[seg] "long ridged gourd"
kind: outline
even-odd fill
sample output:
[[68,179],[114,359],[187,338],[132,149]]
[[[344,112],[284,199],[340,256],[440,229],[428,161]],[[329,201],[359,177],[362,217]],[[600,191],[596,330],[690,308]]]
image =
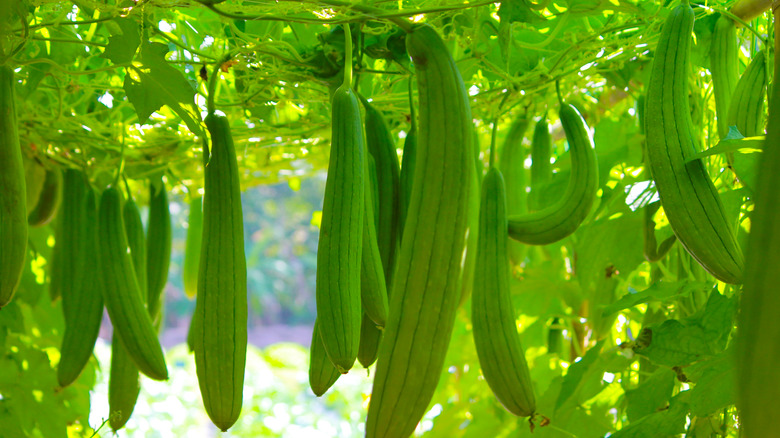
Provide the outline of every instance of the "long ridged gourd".
[[[515,118],[510,126],[499,153],[498,165],[507,183],[507,208],[510,215],[518,215],[526,213],[528,209],[528,194],[525,189],[527,184],[527,171],[525,167],[525,153],[521,144],[530,121],[526,113]],[[513,241],[508,244],[509,257],[514,265],[518,265],[524,260],[527,248],[524,244]],[[476,191],[480,190],[478,184]]]
[[128,244],[122,212],[122,195],[116,187],[109,187],[103,191],[100,202],[98,221],[98,252],[104,302],[115,331],[121,339],[133,361],[140,371],[155,380],[167,380],[168,373],[162,349],[150,317],[146,310],[133,264],[132,256],[128,251]]
[[417,126],[416,113],[414,109],[413,92],[412,84],[410,79],[409,90],[410,120],[410,128],[404,140],[403,151],[400,174],[400,185],[401,189],[400,196],[401,228],[401,232],[403,230],[407,214],[409,201],[411,197],[413,177],[416,159],[417,131]]
[[568,186],[561,198],[555,203],[535,212],[520,216],[509,215],[508,220],[508,231],[511,238],[528,244],[541,245],[553,243],[574,233],[590,211],[598,190],[598,164],[592,137],[584,120],[578,111],[570,104],[562,103],[559,114],[569,147],[571,158],[571,173]]
[[187,230],[184,259],[182,270],[183,282],[183,287],[186,295],[191,298],[195,297],[197,293],[197,281],[201,247],[202,233],[202,196],[197,196],[192,198],[189,204],[188,226]]
[[762,157],[758,165],[758,178],[754,193],[755,206],[751,216],[751,229],[747,250],[745,281],[741,297],[741,308],[738,319],[737,344],[737,404],[740,414],[740,424],[745,437],[777,436],[777,413],[780,408],[780,387],[776,383],[780,375],[780,369],[777,365],[780,360],[780,345],[777,341],[780,331],[778,316],[780,312],[780,297],[777,290],[780,279],[780,223],[780,192],[778,188],[780,179],[780,89],[775,84],[770,101],[768,130]]
[[62,172],[57,168],[47,169],[44,179],[43,185],[35,207],[28,216],[28,225],[34,227],[39,227],[47,224],[53,219],[56,214],[60,204],[62,196]]
[[377,177],[377,190],[376,194],[378,201],[377,236],[379,249],[386,278],[390,284],[401,232],[400,187],[400,168],[394,141],[381,112],[372,105],[362,96],[358,95],[365,109],[365,121],[366,145],[368,152],[374,157]]
[[[371,223],[376,224],[377,206],[376,188],[377,184],[374,159],[366,153],[368,173],[368,178],[365,192],[366,202],[366,211],[364,215],[364,224],[363,247],[361,275],[361,304],[364,311],[361,323],[360,336],[357,359],[360,364],[367,368],[376,361],[379,343],[382,336],[382,331],[378,326],[379,322],[371,318],[367,308],[373,303],[375,308],[374,313],[378,309],[384,308],[379,315],[384,315],[381,319],[381,328],[385,325],[388,311],[387,288],[384,278],[383,268],[376,240],[376,232],[369,229]],[[371,273],[378,281],[381,275],[381,284],[371,285],[371,281],[366,281],[367,273]],[[376,295],[377,291],[383,291],[384,298]],[[367,261],[367,254],[375,253],[374,255]]]
[[20,281],[24,265],[27,246],[28,225],[27,218],[27,201],[25,175],[20,146],[14,98],[14,88],[15,82],[14,71],[9,65],[1,65],[0,70],[0,194],[0,264],[0,307],[5,306],[13,297]]
[[335,367],[328,357],[325,351],[320,334],[317,321],[315,321],[310,349],[309,380],[310,387],[315,395],[319,397],[325,394],[332,385],[337,381],[341,374]]
[[[375,225],[373,187],[367,184],[364,193],[365,204],[364,212],[361,260],[361,303],[363,311],[378,327],[384,327],[387,318],[388,308],[387,288]],[[369,170],[370,164],[366,158],[364,177],[366,181],[370,181]]]
[[703,160],[697,159],[686,163],[686,159],[696,153],[694,128],[690,116],[688,96],[688,66],[694,15],[692,8],[688,5],[680,5],[672,11],[664,24],[654,58],[647,92],[646,115],[647,163],[650,169],[668,220],[679,241],[702,266],[719,280],[729,283],[741,283],[744,263],[742,252],[736,240],[715,187],[708,175]]
[[164,301],[163,293],[167,282],[171,256],[172,240],[172,228],[167,191],[161,177],[154,183],[150,183],[149,210],[149,215],[146,244],[147,266],[147,305],[153,320],[159,323],[160,309]]
[[[140,390],[139,370],[134,364],[120,338],[114,334],[112,338],[108,395],[109,407],[109,423],[113,431],[121,429],[129,419],[134,409]],[[143,300],[147,299],[146,256],[146,245],[143,225],[137,205],[130,196],[123,206],[124,225],[128,240],[128,246]]]
[[361,303],[362,240],[364,224],[366,174],[365,169],[365,144],[363,136],[363,127],[358,99],[352,88],[352,43],[349,27],[345,26],[346,53],[344,82],[334,93],[332,100],[332,128],[331,147],[323,205],[317,255],[316,288],[316,303],[319,328],[325,349],[332,362],[341,373],[346,373],[353,366],[358,353],[361,321],[363,314]]
[[228,118],[210,113],[205,120],[211,140],[209,161],[206,165],[203,207],[203,231],[194,326],[194,352],[199,385],[205,408],[213,423],[224,432],[231,427],[239,417],[242,406],[247,344],[248,301],[247,296],[247,272],[244,245],[243,218],[238,167],[234,145]]
[[64,197],[62,210],[59,221],[55,244],[55,252],[58,258],[52,262],[55,263],[52,274],[58,274],[58,279],[52,279],[51,287],[57,287],[56,295],[61,296],[64,315],[66,322],[73,313],[74,304],[74,297],[79,297],[84,280],[85,250],[84,246],[86,229],[85,230],[86,196],[89,187],[83,173],[74,169],[67,169],[64,174],[63,189]]
[[473,335],[482,373],[494,394],[508,411],[519,416],[531,416],[536,410],[535,397],[528,367],[517,330],[515,310],[511,299],[509,261],[507,251],[506,202],[503,177],[497,168],[491,167],[482,183],[479,228],[479,239],[472,302],[472,313]]
[[738,81],[733,94],[728,115],[728,125],[737,127],[741,134],[746,137],[764,135],[764,102],[767,85],[766,57],[763,51],[759,51],[754,56],[747,68]]
[[529,211],[534,211],[539,210],[542,206],[542,198],[540,190],[545,184],[549,183],[552,177],[552,168],[550,160],[552,155],[552,140],[547,120],[545,115],[536,123],[532,140],[531,149],[531,175],[529,199]]
[[[724,138],[728,132],[728,126],[727,122],[731,99],[738,80],[738,52],[736,30],[735,24],[731,19],[721,15],[716,22],[712,36],[710,52],[710,69],[716,106],[716,115],[718,131],[720,138]],[[648,102],[650,96],[648,91]]]
[[[76,254],[70,253],[81,260],[78,266],[69,265],[74,269],[79,269],[79,271],[69,273],[71,277],[77,278],[75,286],[62,294],[63,308],[69,309],[65,314],[65,329],[60,351],[61,355],[57,370],[58,384],[63,387],[68,385],[77,379],[91,356],[98,336],[103,314],[103,298],[99,282],[88,277],[99,273],[97,254],[97,201],[95,192],[83,182],[83,177],[79,172],[77,186],[84,186],[73,189],[79,198],[76,203],[80,211],[68,218],[68,221],[79,221],[74,225],[79,228],[77,234],[79,241],[70,243],[76,246]],[[74,209],[72,204],[69,209]]]
[[455,62],[437,32],[427,24],[414,28],[406,37],[406,47],[415,65],[419,94],[419,135],[412,194],[391,294],[389,319],[380,348],[366,426],[366,437],[406,437],[412,434],[430,402],[441,374],[461,293],[463,251],[466,243],[471,188],[463,182],[473,178],[472,122],[468,94]]

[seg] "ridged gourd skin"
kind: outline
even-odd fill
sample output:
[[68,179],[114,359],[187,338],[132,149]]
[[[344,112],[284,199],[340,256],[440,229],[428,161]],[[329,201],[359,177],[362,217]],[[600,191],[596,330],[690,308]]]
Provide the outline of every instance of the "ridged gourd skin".
[[100,201],[98,220],[98,252],[104,302],[115,331],[121,339],[133,361],[140,371],[154,380],[167,380],[168,374],[163,352],[151,319],[146,309],[133,264],[132,257],[128,250],[128,244],[122,211],[122,195],[116,187],[109,187],[103,191]]
[[361,305],[362,242],[365,204],[365,174],[364,169],[365,149],[359,103],[355,93],[343,84],[334,94],[332,102],[332,142],[323,205],[317,255],[316,290],[316,302],[319,327],[325,348],[332,362],[341,373],[346,373],[354,365],[359,347],[360,328],[363,311]]
[[720,138],[724,138],[728,132],[728,125],[727,120],[732,96],[735,90],[738,79],[738,52],[736,30],[735,24],[731,19],[721,15],[716,22],[712,36],[710,52],[710,69],[716,106],[716,115],[718,131]]
[[0,308],[8,304],[14,295],[19,284],[24,266],[28,238],[27,201],[25,174],[20,145],[14,99],[15,78],[13,68],[3,64],[0,68],[0,194],[0,265]]
[[767,79],[766,57],[764,51],[759,51],[753,57],[747,68],[740,77],[735,88],[728,114],[728,125],[737,127],[741,134],[746,137],[764,135],[764,102],[767,85]]
[[202,235],[202,196],[197,196],[192,198],[189,204],[188,226],[187,230],[184,259],[182,270],[183,282],[183,287],[186,295],[190,298],[195,298],[197,294],[197,280],[200,256]]
[[380,346],[366,426],[366,437],[406,437],[411,435],[430,403],[441,374],[461,293],[463,252],[466,244],[466,231],[468,226],[471,188],[462,182],[474,177],[474,161],[472,143],[472,122],[468,93],[455,63],[441,38],[433,28],[427,25],[419,25],[406,35],[406,46],[415,66],[419,93],[419,133],[413,187],[390,299],[389,319]]
[[376,232],[385,275],[388,284],[392,276],[399,245],[399,238],[402,230],[400,199],[401,194],[400,167],[393,137],[381,112],[365,99],[358,95],[365,109],[365,143],[368,151],[375,161],[377,180],[378,215]]
[[751,230],[746,252],[747,257],[745,281],[741,297],[741,310],[738,317],[737,344],[737,404],[740,414],[740,427],[746,437],[775,436],[777,428],[777,413],[780,409],[780,386],[776,384],[780,375],[780,369],[777,365],[780,360],[780,325],[777,318],[780,313],[780,296],[777,289],[780,282],[780,225],[780,192],[777,187],[780,183],[780,94],[780,88],[775,84],[770,101],[768,130],[761,158],[758,165],[758,179],[754,191],[755,206],[750,218]]
[[[361,304],[364,312],[378,327],[385,327],[388,309],[388,297],[386,281],[378,241],[374,211],[374,187],[367,184],[363,194],[365,199],[361,261]],[[365,180],[370,181],[370,163],[366,160],[364,174]]]
[[238,419],[242,406],[247,344],[248,301],[247,296],[247,271],[244,244],[243,218],[238,165],[228,118],[210,113],[205,120],[211,140],[210,147],[210,158],[205,167],[205,181],[203,205],[203,231],[198,282],[198,291],[193,326],[193,345],[199,386],[206,411],[214,424],[222,431],[229,429]]
[[686,163],[687,159],[696,153],[695,135],[689,109],[688,92],[688,70],[694,13],[689,5],[680,5],[670,13],[663,27],[658,45],[655,52],[646,99],[646,161],[652,175],[668,220],[677,238],[689,253],[708,271],[718,279],[727,283],[741,283],[744,263],[742,252],[736,240],[715,187],[708,175],[703,160],[697,159]]
[[40,227],[46,225],[55,217],[61,201],[62,195],[62,173],[58,168],[46,169],[43,185],[35,207],[28,216],[28,225],[34,227]]
[[341,374],[331,362],[326,353],[321,339],[317,321],[315,321],[310,349],[309,380],[310,387],[316,396],[320,397],[326,393],[333,384],[337,381]]
[[[70,186],[78,197],[74,205],[67,206],[62,210],[70,210],[68,220],[78,230],[72,230],[78,241],[71,241],[72,248],[68,253],[79,260],[78,265],[69,264],[70,268],[79,270],[68,273],[74,279],[73,283],[62,295],[63,309],[69,309],[65,313],[65,328],[60,352],[61,356],[57,369],[58,384],[63,388],[76,380],[92,355],[102,321],[104,304],[99,282],[89,277],[98,274],[97,243],[97,196],[84,180],[82,173],[78,172],[74,176],[80,181],[76,182],[77,187]],[[73,208],[79,208],[80,212],[73,212]]]
[[598,181],[598,163],[592,138],[584,119],[574,106],[562,102],[559,115],[569,146],[571,158],[571,174],[567,189],[558,201],[540,210],[520,216],[508,215],[508,229],[509,237],[524,243],[535,245],[543,245],[556,242],[574,233],[590,211],[595,200],[599,186]]
[[155,183],[150,183],[149,214],[146,245],[147,263],[147,291],[148,297],[146,301],[153,321],[157,322],[160,317],[160,309],[164,302],[164,291],[168,276],[171,257],[172,239],[172,227],[167,192],[164,183],[161,178]]
[[532,416],[536,409],[534,391],[517,328],[515,310],[511,299],[509,262],[507,250],[506,203],[503,177],[497,168],[491,167],[482,183],[479,228],[479,239],[471,311],[474,340],[483,376],[498,399],[507,410],[517,416]]
[[552,140],[546,116],[543,116],[535,125],[531,146],[531,179],[530,184],[531,190],[529,194],[529,211],[536,211],[542,207],[542,199],[540,189],[552,179],[552,166],[550,161],[552,154]]
[[[112,339],[108,395],[109,407],[109,426],[115,431],[121,429],[129,419],[134,409],[140,390],[139,372],[118,336],[114,335]],[[144,231],[139,209],[133,199],[130,196],[123,206],[123,218],[128,241],[128,246],[141,292],[142,299],[147,299],[146,288],[147,283],[146,274],[146,245]]]

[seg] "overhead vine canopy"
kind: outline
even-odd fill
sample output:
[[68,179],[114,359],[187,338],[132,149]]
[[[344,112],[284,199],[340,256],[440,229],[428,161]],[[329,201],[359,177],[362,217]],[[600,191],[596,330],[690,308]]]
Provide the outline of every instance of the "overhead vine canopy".
[[[11,30],[4,43],[18,69],[24,107],[19,109],[23,142],[30,154],[46,154],[65,166],[90,167],[93,172],[114,171],[123,160],[127,176],[140,177],[166,166],[185,183],[198,185],[202,129],[200,122],[205,108],[206,78],[214,73],[223,76],[216,97],[217,108],[231,117],[246,185],[271,182],[293,175],[305,175],[325,167],[329,132],[329,91],[338,85],[343,64],[343,32],[337,24],[351,23],[358,44],[354,61],[360,92],[377,102],[398,132],[408,129],[407,79],[413,69],[403,43],[404,33],[393,21],[401,17],[432,24],[445,36],[470,90],[475,119],[492,121],[503,98],[502,112],[546,111],[547,102],[554,102],[554,81],[561,81],[563,91],[588,109],[598,103],[598,111],[608,111],[628,94],[637,94],[665,9],[654,2],[596,1],[459,1],[377,2],[370,6],[342,1],[85,1],[5,1],[4,13],[10,16]],[[218,61],[231,59],[215,73]]]

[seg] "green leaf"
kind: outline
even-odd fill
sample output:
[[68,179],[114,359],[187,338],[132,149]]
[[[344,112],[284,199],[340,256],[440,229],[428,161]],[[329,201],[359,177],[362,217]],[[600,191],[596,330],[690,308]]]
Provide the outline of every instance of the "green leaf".
[[643,220],[641,212],[621,215],[611,220],[602,220],[583,226],[577,231],[578,239],[574,246],[577,254],[576,263],[576,271],[583,287],[605,275],[605,270],[612,266],[617,270],[617,275],[626,275],[634,270],[644,259],[642,252],[642,228]]
[[733,349],[730,349],[710,360],[692,366],[684,372],[688,378],[697,381],[691,392],[691,413],[697,416],[705,417],[715,413],[726,407],[735,403],[736,399],[736,375],[735,360]]
[[727,138],[722,140],[716,145],[689,157],[685,160],[686,163],[713,155],[737,152],[751,152],[762,149],[765,141],[765,136],[758,136],[754,137]]
[[124,64],[132,61],[141,42],[140,27],[138,23],[134,20],[129,18],[121,18],[113,21],[117,24],[119,32],[109,37],[109,42],[102,56],[110,60],[116,64]]
[[692,317],[684,320],[667,320],[657,327],[643,328],[640,338],[647,338],[645,342],[638,341],[634,349],[636,353],[646,356],[654,363],[671,367],[684,366],[718,353],[724,350],[731,331],[736,310],[736,299],[727,297],[714,290],[710,295],[709,299],[704,309]]
[[582,358],[572,364],[564,377],[561,388],[555,403],[556,414],[570,407],[579,405],[593,398],[609,386],[609,382],[604,380],[604,372],[615,373],[624,371],[631,361],[619,353],[618,348],[614,347],[601,352],[606,342],[602,340],[588,350]]
[[189,82],[180,71],[167,64],[165,57],[169,47],[164,44],[147,42],[142,45],[139,61],[143,64],[139,67],[132,67],[128,68],[124,83],[124,88],[128,98],[135,108],[140,123],[145,123],[154,112],[166,105],[182,119],[193,133],[198,133],[202,130],[199,125],[200,118],[198,109],[194,102],[195,90]]
[[674,436],[685,431],[685,422],[689,409],[690,391],[683,391],[673,398],[670,403],[669,409],[665,410],[646,416],[640,420],[627,426],[611,435],[611,438],[660,438]]
[[659,368],[635,389],[627,390],[625,394],[627,403],[626,414],[628,418],[629,422],[633,423],[641,418],[659,411],[667,406],[672,395],[676,378],[676,373],[670,369],[666,368]]

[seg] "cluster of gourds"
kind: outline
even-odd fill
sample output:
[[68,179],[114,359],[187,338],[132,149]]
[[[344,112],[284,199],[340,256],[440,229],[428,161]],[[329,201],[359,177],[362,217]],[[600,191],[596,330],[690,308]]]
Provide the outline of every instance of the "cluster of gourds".
[[[570,146],[573,167],[567,191],[557,203],[522,214],[507,213],[518,193],[515,185],[505,188],[502,172],[494,162],[495,146],[491,147],[491,166],[484,178],[466,88],[455,63],[437,32],[428,25],[410,27],[406,36],[407,50],[414,64],[419,104],[416,109],[410,86],[412,125],[406,138],[400,170],[394,144],[379,110],[351,89],[351,67],[346,65],[344,82],[333,95],[332,123],[333,135],[318,249],[317,290],[317,317],[311,345],[310,384],[315,394],[322,395],[358,360],[365,368],[377,362],[366,428],[367,436],[409,436],[422,417],[432,397],[442,370],[458,306],[471,296],[473,333],[483,374],[499,400],[513,414],[532,417],[536,410],[533,387],[519,338],[509,288],[510,274],[509,237],[523,243],[540,245],[556,242],[573,233],[591,210],[598,188],[598,168],[593,142],[583,118],[573,106],[561,102],[560,118]],[[500,158],[509,173],[523,170],[519,144],[527,121],[514,127]],[[546,172],[550,173],[550,133],[545,119],[538,123],[536,160],[547,161]],[[346,60],[351,60],[351,37],[346,27]],[[550,178],[540,166],[537,185]],[[357,100],[362,100],[366,113],[364,125]]]
[[[570,181],[560,200],[544,207],[535,189],[550,180],[550,134],[545,116],[536,124],[533,137],[530,199],[517,179],[525,158],[517,150],[530,119],[515,120],[498,161],[493,138],[488,171],[484,176],[471,118],[470,99],[455,62],[437,32],[430,26],[400,22],[406,33],[406,46],[414,64],[419,105],[414,105],[411,81],[409,90],[412,124],[405,140],[402,164],[381,112],[352,89],[352,38],[347,25],[344,81],[332,96],[332,140],[317,256],[316,300],[318,317],[313,330],[309,379],[314,394],[322,395],[358,361],[366,368],[377,362],[366,427],[367,437],[409,437],[422,417],[439,381],[458,306],[471,296],[473,335],[484,379],[507,410],[520,417],[536,415],[534,391],[516,327],[516,315],[509,292],[510,266],[524,257],[522,244],[545,245],[570,236],[591,212],[599,187],[597,161],[592,137],[579,111],[560,98],[559,117],[568,142],[572,161]],[[128,186],[126,200],[117,181],[97,194],[83,171],[46,169],[40,184],[26,184],[14,109],[14,70],[2,65],[0,79],[0,308],[10,301],[19,284],[27,246],[27,227],[44,225],[57,214],[51,288],[52,298],[61,298],[66,325],[58,368],[59,385],[67,386],[79,376],[94,347],[105,306],[114,328],[109,396],[112,428],[120,429],[129,418],[139,392],[139,371],[158,381],[169,377],[158,335],[171,248],[171,222],[163,180],[150,182],[149,224],[146,233]],[[780,122],[770,124],[758,184],[746,275],[743,254],[703,160],[695,157],[698,149],[688,98],[688,70],[694,12],[686,0],[670,12],[659,37],[644,103],[640,107],[646,139],[646,163],[662,201],[646,208],[645,256],[651,261],[659,260],[677,240],[714,278],[733,285],[745,282],[741,328],[742,403],[746,428],[755,431],[772,422],[765,407],[752,401],[779,395],[762,382],[769,378],[779,353],[757,354],[755,346],[772,343],[780,328],[772,321],[780,302],[771,292],[780,260],[780,229],[773,219],[780,202],[775,188],[779,167]],[[189,336],[204,404],[213,422],[224,431],[232,426],[240,415],[247,343],[246,265],[237,161],[227,118],[215,114],[211,85],[209,111],[205,121],[210,141],[204,143],[205,184],[203,199],[193,197],[184,270],[185,290],[198,298]],[[767,70],[764,52],[758,52],[740,78],[738,74],[734,22],[723,15],[716,25],[711,55],[719,135],[725,138],[731,125],[747,137],[763,134]],[[653,216],[661,205],[676,236],[656,245]],[[780,91],[776,86],[768,120],[780,120]]]

